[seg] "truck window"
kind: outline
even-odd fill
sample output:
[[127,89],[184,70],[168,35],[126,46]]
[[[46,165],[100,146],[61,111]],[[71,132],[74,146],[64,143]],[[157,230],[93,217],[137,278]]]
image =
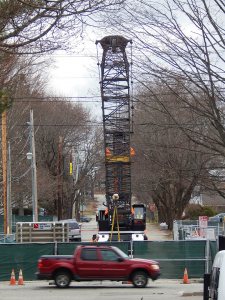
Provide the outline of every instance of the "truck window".
[[97,252],[96,249],[90,249],[86,248],[88,249],[82,249],[81,255],[81,259],[87,261],[94,261],[98,260]]
[[105,249],[103,249],[99,252],[101,252],[102,260],[107,261],[117,261],[119,257],[114,251]]
[[212,271],[211,277],[210,292],[210,296],[212,300],[217,300],[218,296],[218,286],[219,282],[220,268],[218,268],[214,267]]

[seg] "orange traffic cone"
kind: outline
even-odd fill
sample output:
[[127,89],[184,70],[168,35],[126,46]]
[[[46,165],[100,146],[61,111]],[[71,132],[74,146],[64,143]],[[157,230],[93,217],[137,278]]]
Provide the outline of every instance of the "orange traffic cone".
[[189,282],[187,269],[185,268],[184,272],[183,281],[184,284],[188,284]]
[[18,285],[24,285],[23,276],[21,268],[19,272]]
[[15,275],[14,269],[12,269],[10,281],[10,285],[15,285],[16,284]]

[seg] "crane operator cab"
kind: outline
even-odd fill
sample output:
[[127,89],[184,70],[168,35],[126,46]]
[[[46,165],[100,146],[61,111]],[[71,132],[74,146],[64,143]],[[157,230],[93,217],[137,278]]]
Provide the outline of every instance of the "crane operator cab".
[[133,204],[132,207],[132,226],[133,230],[143,230],[143,232],[146,228],[146,208],[144,204]]

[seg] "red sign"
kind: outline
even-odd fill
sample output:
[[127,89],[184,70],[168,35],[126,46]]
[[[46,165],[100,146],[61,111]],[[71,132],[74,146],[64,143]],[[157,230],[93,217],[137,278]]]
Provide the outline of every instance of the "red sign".
[[206,230],[208,229],[206,229],[208,226],[208,217],[206,216],[199,216],[199,224],[200,232],[199,232],[201,237],[206,238],[207,233]]
[[39,227],[39,225],[40,224],[37,223],[33,224],[33,228],[36,229],[40,228]]
[[208,226],[208,217],[206,216],[199,216],[199,227],[202,228],[207,228]]

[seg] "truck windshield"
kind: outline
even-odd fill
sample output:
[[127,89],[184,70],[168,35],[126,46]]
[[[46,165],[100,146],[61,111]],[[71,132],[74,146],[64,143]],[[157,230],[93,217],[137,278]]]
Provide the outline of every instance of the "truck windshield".
[[116,247],[112,247],[119,255],[120,257],[124,258],[129,259],[129,256],[123,252],[123,251]]
[[135,207],[134,210],[134,218],[137,219],[143,219],[144,217],[144,211],[143,207]]

